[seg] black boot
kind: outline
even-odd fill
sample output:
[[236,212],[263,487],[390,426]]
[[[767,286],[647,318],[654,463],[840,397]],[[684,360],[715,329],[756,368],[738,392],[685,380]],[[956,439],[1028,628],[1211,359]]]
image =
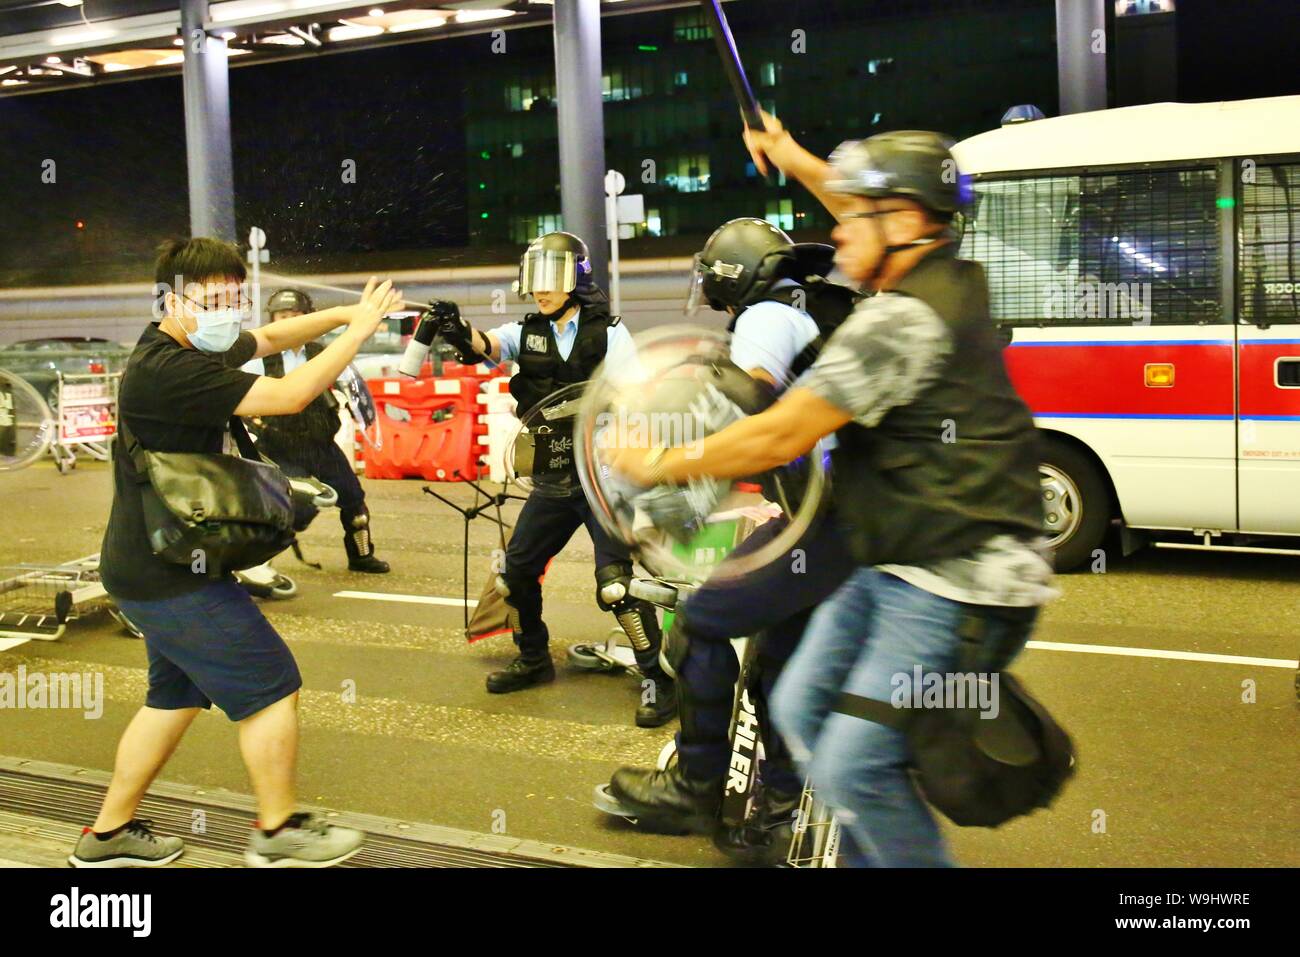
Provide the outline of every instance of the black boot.
[[716,848],[728,857],[747,866],[760,867],[773,867],[784,863],[788,858],[801,796],[801,791],[786,792],[770,787],[762,787],[754,810],[749,820],[741,826],[720,826],[714,831],[713,842]]
[[[677,714],[678,702],[676,684],[661,671],[648,679],[652,684],[648,686],[643,684],[642,702],[637,709],[634,721],[638,727],[652,728],[661,726],[672,720]],[[647,694],[648,690],[654,693]]]
[[375,574],[384,574],[390,572],[390,565],[385,561],[378,559],[372,555],[354,559],[350,557],[348,566],[350,571]]
[[[659,659],[663,638],[653,606],[642,600],[625,600],[613,607],[616,619],[632,645],[634,656],[642,676],[642,688],[641,701],[635,713],[635,724],[640,727],[659,727],[673,719],[677,711],[677,696],[674,682],[663,669]],[[597,573],[599,579],[604,570]]]
[[622,768],[615,772],[610,781],[609,791],[638,821],[639,825],[648,830],[672,834],[711,833],[716,827],[722,792],[723,779],[694,780],[686,777],[675,764],[666,771]]
[[345,535],[344,542],[348,560],[348,569],[352,571],[375,574],[382,574],[390,571],[390,564],[375,557],[373,544],[369,531],[369,514],[363,505],[362,509],[353,512],[344,518]]
[[549,656],[539,659],[530,659],[520,654],[503,670],[490,673],[486,680],[487,692],[496,694],[513,692],[554,680],[555,676],[554,666]]

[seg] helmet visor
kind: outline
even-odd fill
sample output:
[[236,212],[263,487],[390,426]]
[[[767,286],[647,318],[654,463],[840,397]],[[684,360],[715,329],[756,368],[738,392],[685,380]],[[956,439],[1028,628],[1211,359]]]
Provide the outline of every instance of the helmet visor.
[[684,310],[686,316],[693,316],[697,313],[705,299],[704,292],[705,267],[702,262],[701,254],[697,253],[694,258]]
[[577,256],[574,252],[543,249],[529,249],[521,259],[517,291],[521,297],[534,293],[562,292],[567,293],[574,291],[577,284]]

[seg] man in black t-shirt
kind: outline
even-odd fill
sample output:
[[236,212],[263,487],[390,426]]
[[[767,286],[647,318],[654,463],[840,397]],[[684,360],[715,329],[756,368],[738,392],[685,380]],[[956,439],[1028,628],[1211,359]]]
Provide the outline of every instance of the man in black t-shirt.
[[[86,829],[69,861],[73,866],[160,866],[184,852],[179,838],[160,838],[134,816],[140,800],[200,710],[215,704],[239,725],[240,748],[258,800],[259,816],[244,857],[252,866],[328,866],[352,856],[361,847],[362,834],[295,811],[294,776],[298,735],[296,706],[301,677],[288,647],[233,577],[209,578],[199,555],[194,565],[173,564],[152,553],[143,516],[141,480],[129,454],[114,459],[114,501],[101,552],[103,586],[143,634],[149,662],[149,691],[119,744],[113,778],[94,826]],[[144,331],[124,371],[119,398],[120,418],[144,450],[170,452],[229,453],[227,427],[232,417],[295,414],[330,386],[386,314],[400,307],[400,294],[372,279],[358,305],[317,312],[249,332],[239,331],[247,313],[242,256],[233,244],[198,237],[164,243],[156,265],[157,321]],[[252,358],[291,350],[343,324],[348,327],[320,354],[281,379],[254,375],[237,368]]]

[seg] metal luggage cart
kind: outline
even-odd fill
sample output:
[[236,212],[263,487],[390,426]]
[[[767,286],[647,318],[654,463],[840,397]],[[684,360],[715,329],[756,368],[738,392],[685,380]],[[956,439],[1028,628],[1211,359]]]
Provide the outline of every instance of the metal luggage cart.
[[787,866],[799,868],[835,868],[839,841],[839,826],[830,809],[817,798],[811,786],[806,783],[802,793],[787,861]]
[[55,407],[56,433],[50,448],[58,470],[65,474],[76,466],[78,449],[101,461],[109,459],[111,443],[117,431],[118,390],[122,373],[65,374],[60,371],[56,389],[57,402]]
[[46,640],[56,640],[63,636],[68,622],[105,610],[134,637],[141,637],[140,633],[115,606],[100,580],[98,553],[84,558],[57,565],[18,565],[5,570],[9,577],[0,579],[0,637]]

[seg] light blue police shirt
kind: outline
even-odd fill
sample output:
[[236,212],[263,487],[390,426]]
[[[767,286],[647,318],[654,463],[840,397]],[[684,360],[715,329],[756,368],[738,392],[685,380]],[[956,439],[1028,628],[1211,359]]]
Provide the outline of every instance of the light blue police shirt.
[[[786,304],[773,301],[762,301],[747,308],[740,314],[733,332],[731,351],[732,362],[747,372],[758,367],[768,372],[781,389],[789,387],[791,367],[800,352],[820,334],[814,320],[807,314]],[[786,279],[774,283],[773,290],[796,285],[793,281]]]

